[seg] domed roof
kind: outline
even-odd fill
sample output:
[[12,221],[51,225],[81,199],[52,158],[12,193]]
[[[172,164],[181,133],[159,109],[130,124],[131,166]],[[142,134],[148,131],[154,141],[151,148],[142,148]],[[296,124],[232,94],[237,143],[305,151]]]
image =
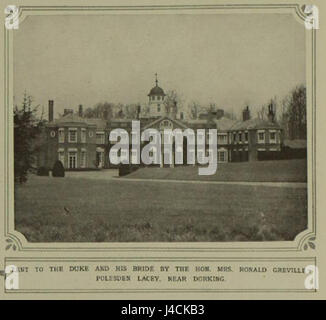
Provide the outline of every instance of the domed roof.
[[164,90],[160,87],[157,85],[151,89],[149,94],[147,95],[149,96],[156,95],[165,96]]
[[151,89],[149,94],[147,95],[150,96],[157,95],[161,96],[165,96],[165,94],[162,88],[158,86],[157,72],[156,74],[155,72],[155,80],[156,86]]

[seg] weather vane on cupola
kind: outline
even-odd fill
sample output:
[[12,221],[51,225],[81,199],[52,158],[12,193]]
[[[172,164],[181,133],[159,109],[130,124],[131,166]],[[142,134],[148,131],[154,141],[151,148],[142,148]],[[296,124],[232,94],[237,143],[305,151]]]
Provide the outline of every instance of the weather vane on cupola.
[[155,78],[156,86],[158,86],[158,84],[157,73],[155,73]]

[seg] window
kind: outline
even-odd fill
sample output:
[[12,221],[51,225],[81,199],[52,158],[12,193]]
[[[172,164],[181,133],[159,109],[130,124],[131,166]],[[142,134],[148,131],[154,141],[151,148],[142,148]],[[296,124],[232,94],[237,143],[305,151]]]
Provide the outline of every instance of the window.
[[160,104],[158,104],[157,109],[158,113],[159,112],[161,111]]
[[96,144],[104,144],[105,142],[105,137],[104,132],[97,132],[96,135]]
[[77,141],[77,130],[75,129],[69,129],[69,142],[72,143],[76,143]]
[[248,132],[245,132],[245,142],[248,142]]
[[81,163],[80,164],[81,168],[86,168],[86,150],[82,150],[81,153],[81,161],[80,159]]
[[64,151],[63,149],[59,149],[58,152],[58,159],[63,165],[64,166],[65,166],[64,155]]
[[219,134],[218,137],[218,144],[226,144],[227,142],[227,134]]
[[227,155],[226,151],[218,151],[218,162],[226,162],[227,160]]
[[162,98],[159,96],[156,98],[159,100]]
[[263,131],[258,131],[258,143],[265,143],[265,132]]
[[233,142],[236,142],[236,133],[233,133]]
[[59,143],[64,143],[65,138],[64,135],[64,129],[62,128],[60,128],[58,132],[58,135]]
[[68,160],[68,164],[70,169],[78,168],[77,167],[77,152],[75,151],[69,151]]
[[102,168],[104,165],[104,152],[102,148],[97,148],[96,151],[96,164],[98,168]]
[[270,143],[276,143],[276,132],[274,131],[270,131]]
[[242,143],[242,134],[240,131],[238,134],[239,139],[239,143]]
[[86,143],[86,129],[81,129],[81,141],[82,143]]

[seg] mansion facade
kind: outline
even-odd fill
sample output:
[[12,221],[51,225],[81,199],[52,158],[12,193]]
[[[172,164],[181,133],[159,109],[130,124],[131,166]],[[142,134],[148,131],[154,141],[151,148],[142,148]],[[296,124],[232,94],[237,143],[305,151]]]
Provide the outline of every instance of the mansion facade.
[[[150,91],[148,95],[148,114],[142,117],[139,111],[136,120],[140,120],[140,129],[154,128],[160,131],[167,129],[179,129],[184,130],[190,128],[195,132],[199,129],[217,129],[218,135],[217,145],[218,155],[218,162],[254,161],[262,159],[267,154],[272,155],[281,152],[282,136],[282,130],[275,120],[275,110],[270,106],[268,112],[268,119],[264,120],[256,118],[251,120],[249,106],[243,110],[241,121],[232,120],[224,116],[222,109],[213,116],[190,120],[184,119],[183,115],[178,116],[176,104],[167,111],[165,104],[166,95],[156,79],[156,84]],[[39,152],[38,165],[52,168],[55,161],[60,160],[66,169],[78,169],[109,168],[115,166],[110,163],[109,156],[110,147],[109,136],[111,130],[119,128],[124,129],[131,135],[132,119],[95,119],[83,117],[83,108],[80,104],[78,112],[75,112],[71,109],[65,109],[64,114],[58,119],[53,119],[54,109],[54,101],[49,100],[49,120],[45,128],[42,145]]]

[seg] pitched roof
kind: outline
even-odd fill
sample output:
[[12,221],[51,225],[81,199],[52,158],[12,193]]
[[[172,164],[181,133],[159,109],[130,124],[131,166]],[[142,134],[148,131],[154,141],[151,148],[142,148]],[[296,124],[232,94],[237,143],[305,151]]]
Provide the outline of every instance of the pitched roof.
[[218,130],[225,131],[230,129],[238,121],[230,119],[224,116],[219,119],[213,121],[216,123],[217,129]]
[[97,125],[95,126],[99,129],[105,129],[107,126],[107,121],[103,119],[93,118],[88,118],[90,119],[86,119],[86,120],[88,124]]
[[230,130],[239,130],[258,129],[268,129],[270,128],[280,129],[280,127],[278,123],[267,120],[263,120],[258,118],[253,118],[255,119],[251,119],[244,121],[238,121],[232,126],[231,126]]
[[157,119],[152,122],[148,123],[147,125],[142,128],[142,130],[144,130],[148,128],[152,128],[152,126],[164,120],[165,119],[167,119],[177,124],[181,127],[186,129],[187,127],[187,125],[179,120],[173,119],[167,116],[163,116]]
[[64,115],[59,118],[54,120],[54,121],[49,123],[50,126],[52,124],[57,125],[67,123],[71,123],[84,124],[86,125],[88,119],[82,118],[77,115],[78,114],[69,113],[65,115]]

